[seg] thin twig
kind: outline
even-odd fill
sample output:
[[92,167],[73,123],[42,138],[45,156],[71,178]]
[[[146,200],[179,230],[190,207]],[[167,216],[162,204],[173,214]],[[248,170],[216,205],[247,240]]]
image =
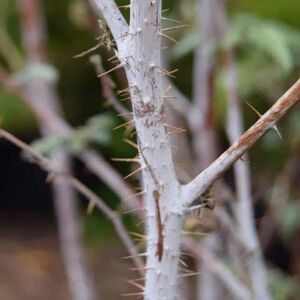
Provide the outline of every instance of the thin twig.
[[[111,165],[102,157],[100,153],[90,149],[87,149],[76,155],[81,159],[87,168],[115,192],[124,202],[128,208],[135,209],[141,206],[140,198],[134,195],[135,193],[131,187]],[[58,116],[55,112],[44,105],[41,105],[41,101],[35,101],[27,95],[25,95],[24,90],[20,87],[15,85],[6,69],[0,67],[0,81],[6,89],[20,97],[32,110],[39,120],[41,122],[50,126],[53,132],[57,132],[63,137],[68,138],[72,137],[74,131],[70,125],[64,120]]]
[[[128,109],[123,105],[119,102],[119,101],[115,96],[113,92],[113,83],[108,74],[105,75],[104,75],[100,78],[102,85],[103,95],[107,102],[113,106],[116,111],[117,112],[127,121],[131,121],[130,113]],[[96,71],[97,74],[105,74],[105,72],[102,63],[101,56],[99,55],[93,55],[91,56],[90,57],[90,61],[94,67]]]
[[31,156],[38,165],[52,176],[60,176],[69,184],[92,203],[111,221],[114,226],[117,233],[129,252],[132,257],[134,262],[138,268],[143,268],[144,264],[139,255],[139,254],[118,214],[108,207],[102,199],[81,182],[73,176],[67,173],[54,161],[44,156],[28,145],[8,132],[0,128],[0,137],[5,139],[18,147]]

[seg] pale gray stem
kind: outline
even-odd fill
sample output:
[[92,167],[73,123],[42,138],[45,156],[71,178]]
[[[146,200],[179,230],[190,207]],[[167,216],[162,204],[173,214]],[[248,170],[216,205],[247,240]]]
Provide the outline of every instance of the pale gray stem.
[[216,0],[199,0],[197,7],[199,23],[200,38],[201,42],[198,47],[195,53],[195,58],[193,80],[193,105],[189,116],[190,126],[193,136],[193,144],[195,152],[197,156],[198,170],[206,167],[216,158],[216,142],[213,115],[213,82],[215,62],[215,53],[218,40],[215,16],[215,12]]
[[[213,90],[214,70],[216,62],[216,57],[215,53],[218,42],[218,36],[216,18],[216,6],[219,0],[199,0],[197,3],[198,21],[199,37],[201,42],[197,48],[195,53],[195,57],[193,83],[193,105],[191,109],[189,121],[192,135],[194,151],[196,155],[197,168],[197,172],[204,169],[213,162],[217,154],[217,147],[216,132],[214,118],[214,99]],[[197,262],[197,268],[200,272],[197,288],[197,299],[218,300],[220,295],[224,294],[224,289],[222,284],[219,280],[203,262],[198,260]],[[220,240],[220,235],[216,233],[204,238],[200,246],[208,251],[212,251],[217,249],[224,253],[224,246]]]
[[[249,165],[247,162],[239,160],[234,164],[235,183],[237,196],[237,200],[234,204],[234,215],[241,233],[248,243],[251,255],[251,259],[248,258],[245,266],[250,278],[252,289],[254,292],[255,299],[272,299],[268,286],[267,272],[264,263],[261,248],[258,239],[255,227],[251,195],[251,178]],[[238,94],[238,79],[237,77],[233,51],[229,48],[225,53],[226,58],[225,71],[227,81],[226,84],[228,103],[227,132],[230,143],[234,143],[243,133],[243,126],[241,106]],[[224,0],[220,2],[220,14],[219,18],[221,35],[224,41],[228,38],[228,23]]]
[[146,280],[144,296],[146,300],[177,299],[177,282],[181,227],[181,219],[182,207],[180,201],[180,186],[177,180],[171,154],[171,150],[167,131],[164,125],[164,111],[162,86],[160,70],[161,64],[161,0],[147,0],[143,1],[131,0],[130,37],[132,41],[128,48],[126,57],[120,56],[119,60],[123,61],[129,84],[132,88],[131,95],[136,128],[139,144],[141,160],[145,168],[143,174],[143,183],[146,194],[145,199],[147,210],[147,265]]
[[[96,299],[95,291],[91,290],[90,275],[86,269],[86,263],[81,244],[81,236],[80,215],[79,217],[76,197],[73,188],[67,184],[64,179],[60,177],[56,177],[53,181],[52,185],[54,196],[54,204],[58,225],[59,236],[63,259],[68,276],[69,284],[74,299],[80,299],[84,300],[91,299]],[[65,150],[59,149],[55,151],[52,157],[58,162],[63,169],[70,170],[70,165],[69,158]]]
[[[223,282],[212,272],[210,266],[201,260],[197,259],[197,264],[198,270],[200,274],[197,278],[197,299],[202,300],[217,300],[224,299],[226,294],[226,290],[225,290]],[[213,233],[206,237],[200,245],[201,249],[207,253],[219,253],[225,249],[224,245],[222,244],[222,240],[219,233]]]
[[229,291],[238,299],[251,300],[252,296],[247,287],[234,276],[233,275],[226,266],[211,253],[203,248],[199,248],[196,243],[189,239],[184,239],[183,242],[185,249],[189,250],[198,260],[202,261],[205,265],[222,283],[227,289]]
[[[72,298],[78,300],[91,300],[96,299],[95,290],[90,275],[87,270],[87,263],[85,259],[84,249],[81,243],[80,223],[77,213],[76,203],[74,200],[76,196],[72,188],[61,180],[57,180],[52,185],[54,196],[55,207],[58,223],[58,228],[63,257]],[[43,16],[40,11],[39,2],[36,0],[19,0],[18,5],[20,17],[23,41],[26,50],[29,63],[33,65],[46,63],[47,56],[44,44],[46,37]],[[35,99],[40,102],[51,110],[60,111],[59,104],[55,95],[55,88],[52,83],[41,78],[34,78],[27,82],[25,92],[29,98]],[[53,158],[57,160],[69,170],[70,166],[67,152],[62,149],[53,154]],[[40,123],[40,129],[45,137],[53,134],[51,127],[46,124]]]

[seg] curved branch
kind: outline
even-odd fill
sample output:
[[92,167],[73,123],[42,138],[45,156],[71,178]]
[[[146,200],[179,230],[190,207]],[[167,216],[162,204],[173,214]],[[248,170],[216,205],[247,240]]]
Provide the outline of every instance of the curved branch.
[[275,104],[248,130],[230,147],[221,155],[207,168],[186,185],[182,186],[183,205],[188,206],[209,188],[214,182],[218,178],[226,171],[248,150],[253,146],[255,142],[278,122],[288,111],[290,109],[300,101],[300,78]]

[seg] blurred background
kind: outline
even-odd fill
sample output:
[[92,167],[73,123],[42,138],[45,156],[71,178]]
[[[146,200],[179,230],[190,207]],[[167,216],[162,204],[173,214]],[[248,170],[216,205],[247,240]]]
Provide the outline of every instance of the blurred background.
[[[34,17],[21,1],[1,0],[0,20],[0,118],[2,127],[46,154],[66,142],[57,137],[59,133],[46,137],[34,110],[28,101],[23,101],[31,92],[21,90],[19,86],[26,86],[32,75],[56,85],[59,105],[63,116],[75,129],[72,139],[68,140],[68,150],[72,156],[72,167],[74,175],[96,192],[113,209],[120,210],[120,199],[109,187],[94,176],[76,155],[88,147],[95,149],[124,176],[133,170],[129,164],[110,162],[111,157],[132,157],[136,152],[122,140],[131,133],[128,128],[112,129],[124,122],[106,102],[101,83],[96,76],[95,67],[89,61],[89,54],[79,58],[73,57],[97,45],[96,37],[103,34],[103,26],[98,20],[87,0],[36,1],[40,6],[41,23],[36,23],[44,26],[47,34],[43,36],[43,49],[34,56],[34,38],[26,37]],[[2,140],[0,146],[0,299],[73,299],[67,283],[59,241],[59,231],[56,220],[57,210],[53,203],[53,191],[46,181],[47,174],[34,164],[14,146]],[[272,130],[256,144],[250,152],[253,205],[256,223],[274,296],[277,300],[299,299],[300,250],[300,111],[299,105],[281,121],[278,127],[283,140]],[[262,114],[300,77],[300,2],[295,0],[260,1],[240,0],[231,0],[227,2],[229,23],[229,32],[226,42],[235,50],[235,61],[238,77],[238,92],[242,105],[245,129],[254,123],[259,116],[246,104],[246,100]],[[86,202],[80,199],[79,204],[80,221],[82,226],[82,243],[86,253],[89,272],[100,299],[121,299],[121,294],[133,290],[127,283],[130,261],[122,259],[127,253],[109,221],[97,210],[88,215]],[[164,0],[165,17],[180,20],[188,26],[170,33],[179,43],[170,45],[164,52],[166,64],[171,69],[180,68],[172,81],[188,99],[193,95],[193,65],[195,61],[195,53],[200,41],[195,0]],[[226,105],[226,93],[224,89],[226,74],[220,57],[214,69],[214,124],[219,143],[218,154],[228,146],[224,131]],[[101,55],[105,69],[109,67],[110,48],[101,47],[90,53]],[[129,215],[124,215],[123,219],[129,231],[139,231],[138,221]],[[126,87],[126,81],[120,69],[111,76],[118,87]],[[232,173],[226,176],[227,183],[232,185]],[[120,5],[128,5],[127,1],[115,1]],[[128,11],[123,8],[124,15],[128,18]],[[42,104],[44,94],[38,96]],[[138,183],[131,180],[132,186]]]

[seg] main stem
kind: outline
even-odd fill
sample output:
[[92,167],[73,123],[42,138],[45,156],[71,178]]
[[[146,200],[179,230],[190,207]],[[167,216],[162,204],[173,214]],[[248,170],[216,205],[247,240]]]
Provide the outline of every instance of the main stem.
[[147,258],[146,283],[144,297],[149,300],[176,299],[176,294],[178,271],[178,264],[180,248],[181,216],[182,208],[180,198],[180,185],[177,180],[172,159],[168,134],[164,124],[164,108],[160,69],[161,59],[161,1],[146,0],[142,1],[131,0],[131,13],[128,48],[131,56],[122,58],[131,90],[132,103],[140,153],[141,163],[144,167],[143,174],[143,184],[145,192],[145,201],[147,212],[146,216],[147,248]]

